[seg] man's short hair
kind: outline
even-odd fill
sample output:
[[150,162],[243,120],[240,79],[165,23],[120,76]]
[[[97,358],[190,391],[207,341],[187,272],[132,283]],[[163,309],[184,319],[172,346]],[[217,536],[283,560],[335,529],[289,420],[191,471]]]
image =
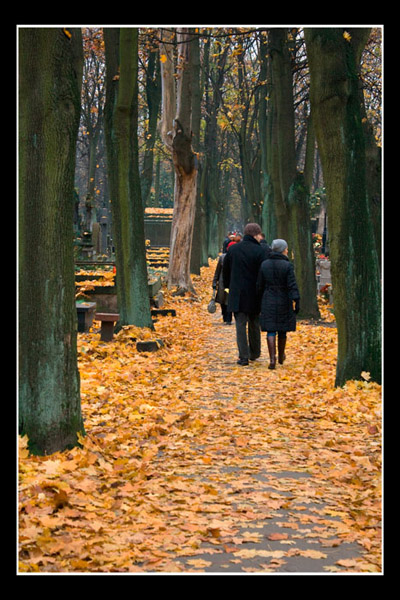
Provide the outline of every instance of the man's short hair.
[[262,232],[261,227],[256,223],[249,223],[245,226],[244,231],[244,235],[249,235],[254,237]]

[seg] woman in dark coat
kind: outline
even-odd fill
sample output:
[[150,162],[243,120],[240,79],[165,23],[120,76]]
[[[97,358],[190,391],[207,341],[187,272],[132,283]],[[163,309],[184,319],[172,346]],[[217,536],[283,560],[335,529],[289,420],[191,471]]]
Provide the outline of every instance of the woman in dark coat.
[[293,264],[287,259],[288,247],[285,240],[278,239],[273,241],[271,247],[272,251],[268,259],[263,262],[260,268],[257,283],[257,294],[261,303],[260,326],[262,331],[267,331],[267,341],[270,360],[269,369],[275,369],[276,363],[276,333],[278,333],[278,360],[281,365],[285,361],[286,332],[296,330],[296,318],[300,305],[300,296],[295,277]]

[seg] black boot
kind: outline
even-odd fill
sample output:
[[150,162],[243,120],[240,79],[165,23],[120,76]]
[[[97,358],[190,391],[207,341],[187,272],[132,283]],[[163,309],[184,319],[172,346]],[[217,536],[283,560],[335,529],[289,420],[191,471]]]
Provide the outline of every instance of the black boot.
[[278,337],[278,360],[279,364],[283,364],[283,363],[286,358],[285,351],[286,341],[286,337]]
[[240,357],[237,361],[237,364],[242,366],[246,366],[250,364],[249,363],[248,359],[242,359]]
[[276,351],[275,336],[267,336],[267,341],[270,360],[269,369],[275,369],[276,363]]

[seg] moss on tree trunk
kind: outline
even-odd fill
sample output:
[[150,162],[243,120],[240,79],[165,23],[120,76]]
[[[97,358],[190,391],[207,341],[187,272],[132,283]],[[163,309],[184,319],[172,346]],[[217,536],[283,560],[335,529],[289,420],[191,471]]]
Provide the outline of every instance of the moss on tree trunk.
[[19,34],[19,318],[19,426],[21,435],[28,435],[30,451],[37,454],[49,454],[76,445],[78,432],[83,432],[83,423],[81,414],[79,374],[77,364],[77,320],[75,302],[73,241],[73,194],[76,140],[79,122],[82,67],[82,40],[79,28],[66,33],[60,28],[21,28]]
[[301,311],[299,316],[303,318],[319,318],[315,272],[315,259],[312,246],[311,225],[308,202],[308,192],[306,188],[303,175],[297,171],[296,164],[293,87],[292,65],[288,45],[288,33],[286,29],[277,28],[270,31],[271,56],[271,67],[273,87],[273,108],[271,114],[273,120],[272,141],[271,176],[273,180],[277,236],[288,241],[290,255],[293,251],[296,277],[301,297]]
[[294,261],[296,277],[300,292],[301,300],[299,318],[305,318],[318,319],[320,316],[317,299],[317,291],[315,265],[315,259],[312,241],[308,191],[306,187],[303,174],[298,173],[295,180],[290,189],[288,199],[288,203],[291,217],[290,222],[291,227],[290,236],[292,247],[294,254]]
[[106,46],[107,90],[106,94],[105,123],[109,183],[113,218],[113,230],[116,255],[118,309],[120,316],[119,325],[133,325],[153,328],[151,319],[145,250],[144,221],[138,165],[137,116],[137,57],[138,31],[134,28],[108,29],[104,30]]
[[358,62],[360,54],[359,38],[356,34],[354,40],[340,28],[305,29],[311,80],[311,102],[318,144],[327,192],[330,248],[335,314],[338,330],[338,356],[336,378],[336,385],[340,386],[350,379],[359,379],[362,371],[370,372],[372,379],[379,382],[381,378],[381,300],[379,267],[366,186],[365,146],[358,91]]

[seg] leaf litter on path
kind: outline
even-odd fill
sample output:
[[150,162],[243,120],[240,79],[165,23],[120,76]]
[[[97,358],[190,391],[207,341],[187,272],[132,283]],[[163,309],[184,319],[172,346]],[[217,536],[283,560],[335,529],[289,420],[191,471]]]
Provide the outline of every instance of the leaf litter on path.
[[[335,327],[299,321],[296,332],[288,335],[287,360],[274,371],[268,370],[267,342],[263,339],[261,357],[247,367],[238,367],[234,326],[223,325],[219,311],[211,316],[207,311],[215,260],[195,280],[197,296],[173,297],[166,291],[166,307],[175,309],[177,316],[160,316],[154,331],[126,326],[108,343],[101,342],[99,333],[79,334],[78,342],[82,405],[87,435],[81,439],[82,447],[44,457],[29,456],[26,437],[19,440],[19,505],[19,572],[223,572],[270,573],[308,570],[329,573],[357,572],[381,573],[381,388],[362,373],[360,381],[350,381],[342,388],[334,388],[337,335]],[[138,353],[135,340],[156,338],[165,343],[157,352]],[[323,306],[327,321],[330,314]]]

